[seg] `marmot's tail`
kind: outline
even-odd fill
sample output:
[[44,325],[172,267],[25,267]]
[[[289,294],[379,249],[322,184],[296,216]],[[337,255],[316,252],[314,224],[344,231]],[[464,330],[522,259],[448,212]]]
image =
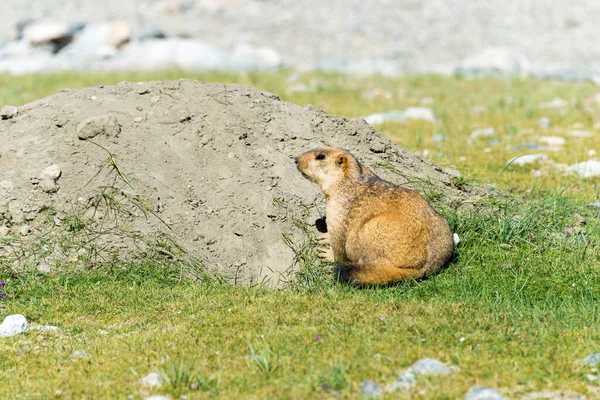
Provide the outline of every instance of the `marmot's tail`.
[[385,266],[373,264],[350,264],[338,263],[334,268],[334,279],[341,283],[346,283],[364,286],[375,285],[383,285],[402,280],[409,279],[417,279],[422,277],[425,271],[423,269],[409,268],[402,268],[391,266]]

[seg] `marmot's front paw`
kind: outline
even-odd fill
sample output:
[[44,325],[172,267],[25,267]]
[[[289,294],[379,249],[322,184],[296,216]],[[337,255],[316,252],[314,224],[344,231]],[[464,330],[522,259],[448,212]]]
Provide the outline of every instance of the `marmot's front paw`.
[[329,262],[335,262],[333,252],[330,245],[330,241],[329,234],[325,233],[317,236],[318,250],[317,248],[318,256],[323,260]]

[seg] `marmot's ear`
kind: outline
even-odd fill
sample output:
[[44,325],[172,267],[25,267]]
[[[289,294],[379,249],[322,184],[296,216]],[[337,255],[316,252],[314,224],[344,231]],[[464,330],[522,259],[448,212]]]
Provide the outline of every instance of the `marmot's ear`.
[[345,154],[341,154],[337,156],[336,162],[337,166],[343,170],[345,171],[347,169],[348,163],[348,156]]

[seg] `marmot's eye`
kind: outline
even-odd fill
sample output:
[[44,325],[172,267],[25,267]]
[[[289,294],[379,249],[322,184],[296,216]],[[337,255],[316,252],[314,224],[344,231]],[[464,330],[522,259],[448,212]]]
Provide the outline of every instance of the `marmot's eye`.
[[325,154],[321,153],[317,154],[315,159],[318,160],[324,160],[325,158]]

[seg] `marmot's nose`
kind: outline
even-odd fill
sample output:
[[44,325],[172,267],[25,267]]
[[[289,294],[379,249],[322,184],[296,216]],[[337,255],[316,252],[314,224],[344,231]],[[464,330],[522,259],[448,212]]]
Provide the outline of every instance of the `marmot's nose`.
[[299,161],[299,155],[297,158],[296,156],[294,160],[296,165],[298,165]]

